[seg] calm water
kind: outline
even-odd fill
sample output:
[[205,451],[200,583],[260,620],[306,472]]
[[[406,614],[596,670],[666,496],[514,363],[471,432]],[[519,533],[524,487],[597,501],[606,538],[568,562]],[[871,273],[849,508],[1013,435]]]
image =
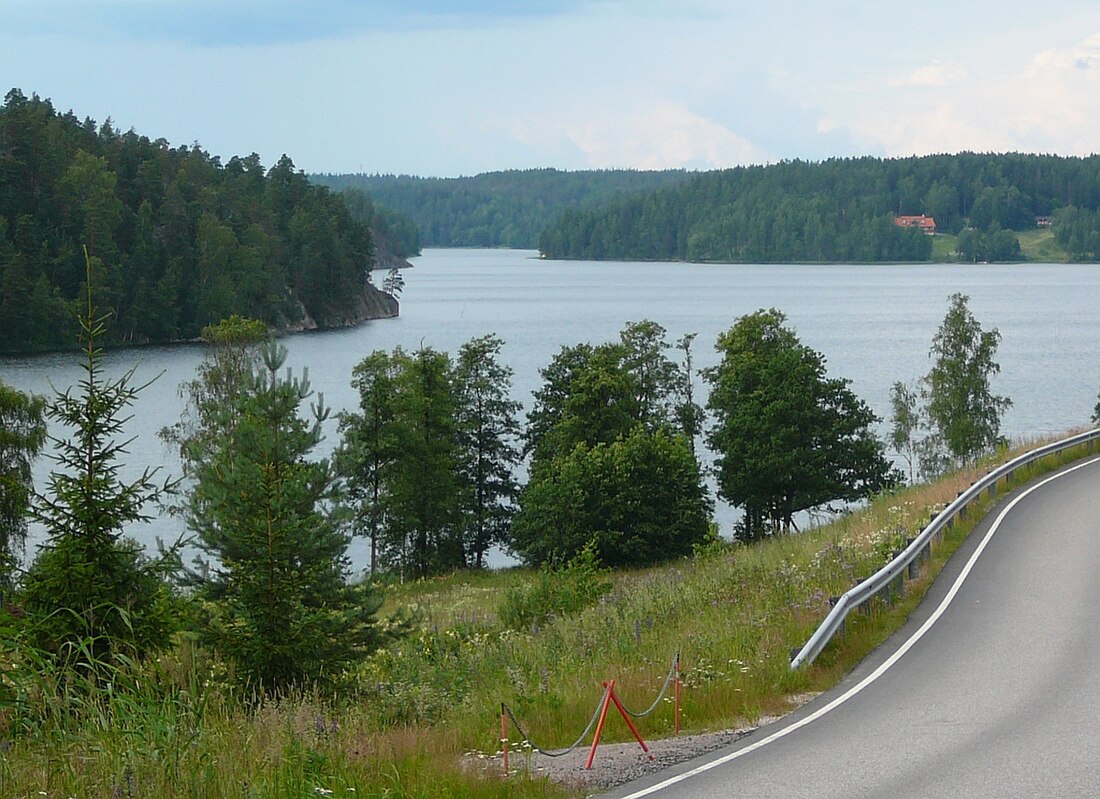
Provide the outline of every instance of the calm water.
[[[1100,384],[1100,323],[1095,306],[1100,293],[1100,265],[889,265],[714,265],[542,261],[533,252],[500,250],[429,250],[407,272],[400,319],[373,321],[351,330],[297,335],[284,339],[294,370],[308,368],[311,382],[335,411],[354,408],[356,396],[350,385],[351,369],[370,350],[424,345],[453,352],[468,339],[495,331],[505,340],[504,357],[515,371],[515,397],[527,404],[539,381],[538,372],[563,345],[614,339],[626,322],[650,318],[667,328],[671,342],[688,332],[696,332],[695,363],[701,368],[715,363],[714,340],[742,314],[770,306],[784,312],[804,343],[825,354],[831,375],[852,379],[853,389],[883,417],[889,417],[889,388],[895,380],[913,381],[929,369],[928,348],[955,290],[970,295],[970,308],[985,328],[997,327],[1003,336],[997,357],[1003,369],[993,388],[1015,402],[1004,418],[1004,432],[1012,438],[1060,432],[1088,422]],[[177,385],[192,378],[202,347],[182,346],[113,352],[107,356],[107,371],[114,376],[136,365],[139,381],[162,376],[142,394],[128,429],[136,439],[131,448],[130,475],[152,464],[178,474],[178,464],[154,434],[177,418],[182,407]],[[70,386],[80,375],[74,355],[51,356],[0,360],[0,377],[9,385],[43,394]],[[161,520],[132,532],[144,542],[172,535],[173,521]],[[365,565],[365,547],[356,546],[352,553],[358,567]],[[51,464],[39,462],[38,479],[41,486]],[[333,429],[324,445],[327,452],[335,445]]]

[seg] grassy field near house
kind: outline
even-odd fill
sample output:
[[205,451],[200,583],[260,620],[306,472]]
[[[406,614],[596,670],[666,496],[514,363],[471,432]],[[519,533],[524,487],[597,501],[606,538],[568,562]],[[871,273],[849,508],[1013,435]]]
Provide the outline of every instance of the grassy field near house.
[[1068,255],[1055,241],[1053,231],[1049,228],[1037,228],[1016,233],[1018,238],[1026,261],[1036,263],[1064,263],[1069,261]]
[[[1020,243],[1024,261],[1030,263],[1069,263],[1069,256],[1055,241],[1053,231],[1049,228],[1036,228],[1016,233]],[[958,237],[948,233],[937,233],[933,240],[932,261],[939,263],[949,263],[958,261],[956,250]]]
[[946,233],[936,233],[933,238],[932,260],[937,263],[946,262],[957,262],[956,248],[957,244],[957,236]]
[[[540,580],[530,569],[465,573],[388,587],[387,610],[415,618],[415,632],[364,664],[336,696],[291,696],[250,706],[231,690],[223,665],[182,637],[173,650],[121,674],[108,690],[88,692],[76,681],[51,683],[48,669],[9,645],[2,653],[7,704],[0,712],[0,797],[232,797],[236,799],[332,796],[439,797],[547,797],[568,795],[564,788],[519,773],[508,780],[462,767],[465,754],[492,753],[498,749],[500,702],[508,704],[540,747],[567,746],[581,733],[602,693],[601,682],[612,677],[626,706],[646,707],[658,693],[677,649],[683,664],[683,731],[689,733],[727,728],[788,709],[790,696],[826,689],[899,626],[968,529],[957,525],[927,571],[895,606],[852,618],[844,637],[830,645],[811,668],[790,672],[789,651],[804,642],[828,610],[829,600],[878,568],[898,545],[989,466],[886,496],[823,527],[749,546],[712,545],[695,556],[653,568],[606,575],[611,590],[592,606],[521,630],[507,629],[499,622],[502,599]],[[641,733],[649,739],[672,734],[673,715],[669,704],[641,722]],[[630,734],[621,724],[608,723],[604,740],[626,740]],[[1041,471],[1035,468],[1017,478],[1023,482]]]

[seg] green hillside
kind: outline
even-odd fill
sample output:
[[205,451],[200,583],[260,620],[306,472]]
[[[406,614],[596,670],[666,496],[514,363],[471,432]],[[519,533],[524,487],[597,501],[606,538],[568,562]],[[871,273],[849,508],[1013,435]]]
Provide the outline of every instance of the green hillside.
[[402,175],[310,175],[311,182],[339,191],[355,190],[363,193],[380,206],[411,218],[419,230],[420,244],[427,247],[491,247],[536,248],[541,231],[565,209],[590,207],[630,194],[678,184],[692,174],[681,170],[658,171],[604,170],[569,172],[552,169],[531,169],[493,172],[458,178],[425,178]]
[[[979,261],[1047,260],[1095,260],[1100,253],[1100,159],[1014,154],[961,154],[902,159],[832,159],[818,163],[796,161],[695,174],[681,183],[610,201],[596,208],[567,210],[541,233],[539,249],[550,258],[674,260],[729,262],[868,262],[948,260]],[[929,237],[892,223],[897,215],[931,215],[944,237]],[[1053,228],[1037,229],[1036,217],[1053,217]]]
[[274,328],[342,326],[365,317],[368,304],[380,300],[364,281],[372,265],[374,245],[369,226],[351,217],[341,197],[311,184],[286,155],[267,169],[255,154],[223,163],[196,145],[173,147],[165,140],[116,130],[109,119],[101,124],[57,111],[50,101],[12,89],[0,109],[0,354],[73,347],[73,308],[85,279],[84,246],[91,257],[99,307],[112,315],[106,344],[161,342],[192,338],[205,326],[234,314],[260,319]]

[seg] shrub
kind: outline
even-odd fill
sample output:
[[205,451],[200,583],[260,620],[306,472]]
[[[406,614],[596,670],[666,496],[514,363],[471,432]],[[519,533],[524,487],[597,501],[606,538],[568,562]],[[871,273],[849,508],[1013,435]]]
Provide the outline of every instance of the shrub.
[[596,555],[594,543],[589,543],[563,567],[542,566],[533,585],[508,589],[498,611],[500,621],[505,627],[519,630],[543,623],[554,616],[570,615],[592,605],[611,590],[612,584],[607,578],[607,570],[602,568]]

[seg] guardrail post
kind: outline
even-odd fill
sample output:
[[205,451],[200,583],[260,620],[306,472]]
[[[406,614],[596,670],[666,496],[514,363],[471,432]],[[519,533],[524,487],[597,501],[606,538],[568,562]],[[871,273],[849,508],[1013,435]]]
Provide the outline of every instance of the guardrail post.
[[501,737],[503,761],[503,765],[505,776],[509,775],[509,763],[508,734],[506,708],[503,702],[501,704]]
[[[909,563],[906,570],[907,579],[911,580],[915,579],[919,576],[921,561],[921,554],[918,550],[918,552]],[[908,549],[915,539],[907,538],[906,540],[905,549]]]
[[[846,617],[841,619],[836,631],[836,635],[840,635],[844,634],[846,627]],[[840,596],[830,596],[829,601],[830,609],[836,606],[840,600]]]

